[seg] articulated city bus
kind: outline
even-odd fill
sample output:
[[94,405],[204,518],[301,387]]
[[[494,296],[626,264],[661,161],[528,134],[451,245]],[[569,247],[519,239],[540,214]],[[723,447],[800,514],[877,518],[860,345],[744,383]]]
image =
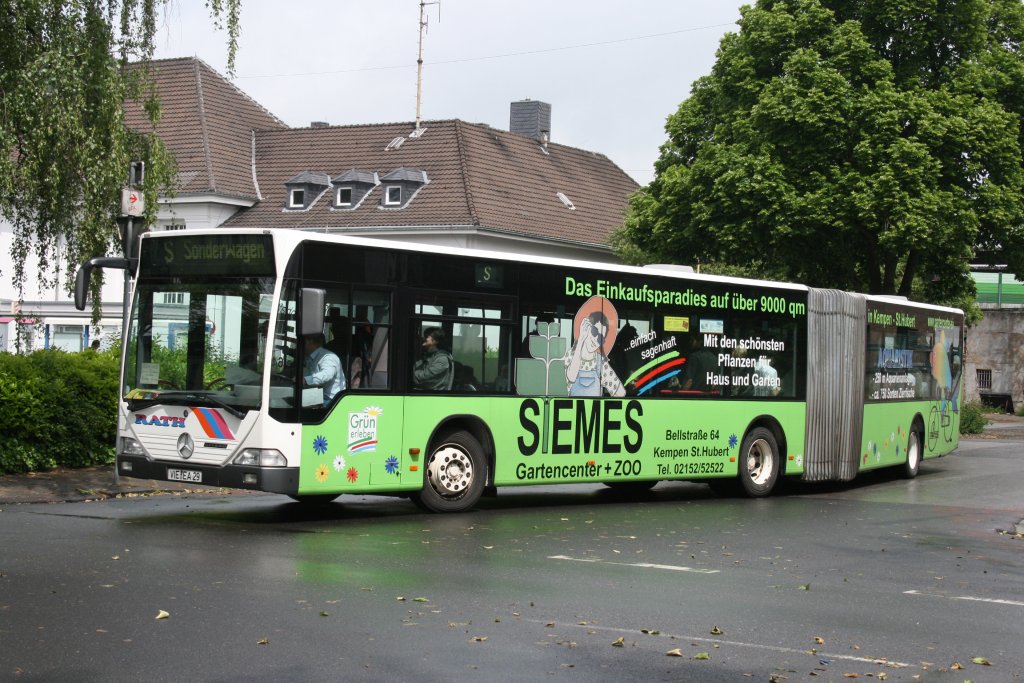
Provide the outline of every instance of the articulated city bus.
[[[864,470],[895,466],[912,478],[923,461],[957,448],[963,362],[963,314],[956,309],[792,284],[700,275],[667,266],[641,268],[456,249],[294,231],[220,229],[147,234],[141,238],[130,323],[125,331],[116,466],[122,476],[276,492],[304,501],[329,501],[341,494],[407,495],[428,511],[461,511],[472,507],[483,493],[502,486],[596,482],[619,488],[645,489],[667,480],[698,480],[753,496],[769,495],[783,476],[812,481],[848,481]],[[324,383],[309,362],[327,356],[335,376]],[[77,301],[83,305],[89,265],[80,274]],[[424,381],[427,362],[442,371]]]

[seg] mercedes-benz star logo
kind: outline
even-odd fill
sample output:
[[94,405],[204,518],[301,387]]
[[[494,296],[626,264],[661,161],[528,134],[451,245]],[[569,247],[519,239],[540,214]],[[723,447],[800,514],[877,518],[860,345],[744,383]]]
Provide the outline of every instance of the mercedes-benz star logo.
[[180,455],[184,459],[189,459],[194,452],[195,446],[192,438],[189,433],[184,433],[177,439],[177,449]]

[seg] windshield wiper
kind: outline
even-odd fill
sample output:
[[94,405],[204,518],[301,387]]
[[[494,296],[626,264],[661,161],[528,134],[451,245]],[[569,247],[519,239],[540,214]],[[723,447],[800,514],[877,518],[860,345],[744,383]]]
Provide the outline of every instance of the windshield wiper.
[[247,413],[221,400],[212,394],[186,393],[185,397],[194,401],[203,401],[207,403],[223,409],[227,411],[234,416],[240,419],[244,418]]
[[142,409],[165,403],[181,404],[188,402],[192,402],[215,406],[223,409],[242,420],[247,413],[219,399],[211,393],[198,393],[186,391],[164,391],[154,398],[140,399],[128,399],[130,407],[134,409]]

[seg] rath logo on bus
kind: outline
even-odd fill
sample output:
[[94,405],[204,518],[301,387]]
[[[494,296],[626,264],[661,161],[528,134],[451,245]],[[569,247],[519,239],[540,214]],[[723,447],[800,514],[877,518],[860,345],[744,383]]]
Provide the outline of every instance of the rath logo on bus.
[[349,414],[348,450],[351,454],[377,451],[378,419],[382,413],[382,408],[371,406],[361,412]]
[[164,427],[185,428],[186,416],[181,417],[166,415],[156,415],[148,416],[144,414],[138,413],[135,416],[135,425],[144,425]]

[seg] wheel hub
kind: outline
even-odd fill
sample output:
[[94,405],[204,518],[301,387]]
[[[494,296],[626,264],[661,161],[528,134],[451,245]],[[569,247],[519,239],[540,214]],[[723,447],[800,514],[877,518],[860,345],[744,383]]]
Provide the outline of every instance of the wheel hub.
[[770,456],[770,450],[767,443],[763,439],[759,439],[752,443],[747,453],[747,470],[752,481],[758,485],[762,485],[769,480],[772,474],[772,459]]
[[434,453],[428,466],[428,478],[431,486],[440,496],[449,497],[459,495],[467,489],[473,480],[473,467],[472,462],[468,454],[461,450],[452,446],[445,446]]

